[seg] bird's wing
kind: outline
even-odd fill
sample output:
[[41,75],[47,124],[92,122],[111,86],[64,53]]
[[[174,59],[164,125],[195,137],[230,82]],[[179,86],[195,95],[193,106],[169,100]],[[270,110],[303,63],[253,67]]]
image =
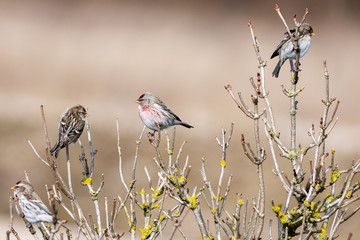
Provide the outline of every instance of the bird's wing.
[[[287,30],[284,34],[284,38],[283,39],[277,47],[275,51],[273,53],[271,57],[270,57],[271,59],[279,55],[280,53],[280,51],[285,42],[287,42],[290,38],[288,33]],[[295,33],[295,29],[290,29],[291,34],[292,33]]]
[[73,117],[70,122],[68,122],[63,118],[62,118],[59,125],[59,134],[63,135],[61,136],[66,136],[72,129],[73,128],[75,123],[75,119]]
[[74,131],[78,134],[82,133],[83,130],[85,126],[85,121],[81,121],[77,124],[75,124],[74,129]]
[[165,111],[169,113],[171,115],[177,120],[181,122],[181,119],[171,110],[163,103],[165,102],[163,102],[159,99],[158,98],[159,102],[157,104],[161,106],[164,110]]
[[275,51],[273,53],[270,58],[272,59],[273,58],[279,55],[282,47],[283,46],[285,42],[287,42],[289,38],[284,38],[277,47]]
[[31,202],[32,203],[40,209],[44,211],[50,215],[52,215],[52,214],[45,204],[40,200],[30,200]]
[[168,108],[165,110],[169,111],[170,114],[177,120],[181,122],[181,119],[173,112],[169,109]]

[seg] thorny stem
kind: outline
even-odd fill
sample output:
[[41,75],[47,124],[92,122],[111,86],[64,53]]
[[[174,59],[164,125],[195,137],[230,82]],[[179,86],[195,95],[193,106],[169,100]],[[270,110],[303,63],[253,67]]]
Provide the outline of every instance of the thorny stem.
[[69,152],[69,148],[70,147],[66,146],[66,154],[67,170],[68,180],[69,190],[72,195],[74,195],[72,184],[71,175],[71,168],[70,159]]
[[136,174],[135,176],[136,171],[136,167],[138,156],[139,149],[141,142],[143,134],[145,130],[145,125],[144,125],[138,140],[136,142],[136,147],[134,160],[132,172],[132,180],[134,181],[136,178]]
[[181,223],[183,222],[186,216],[190,209],[191,208],[187,208],[187,209],[184,214],[180,220],[174,220],[174,225],[171,233],[169,237],[169,240],[173,239],[175,233],[178,228],[180,230]]
[[194,209],[193,210],[194,215],[197,223],[199,227],[202,239],[206,239],[208,236],[208,231],[205,225],[205,222],[202,215],[200,207],[200,204],[198,204],[198,206]]
[[267,135],[268,140],[272,156],[272,158],[274,162],[276,174],[280,179],[283,184],[284,188],[288,191],[289,187],[285,180],[283,176],[283,174],[280,170],[277,160],[277,155],[276,157],[275,151],[272,140],[269,136],[267,129],[266,123],[267,119],[266,115],[268,115],[270,119],[271,133],[275,134],[276,136],[277,132],[275,124],[275,120],[268,94],[266,91],[265,82],[265,70],[266,62],[262,60],[260,53],[260,48],[258,44],[257,38],[255,36],[253,31],[253,27],[250,21],[249,21],[248,25],[249,27],[253,43],[255,52],[257,57],[258,66],[260,69],[260,73],[258,76],[258,81],[260,81],[260,85],[259,88],[261,95],[262,98],[264,98],[266,105],[266,111],[268,113],[264,116],[264,120],[265,132]]
[[117,135],[117,145],[119,161],[119,170],[120,178],[127,192],[128,192],[128,187],[126,183],[125,182],[122,170],[122,157],[120,143],[120,134],[119,123],[118,119],[116,119]]
[[13,197],[10,197],[9,200],[10,217],[10,221],[9,228],[6,233],[7,237],[7,240],[10,240],[10,235],[11,233],[15,236],[17,240],[20,240],[20,238],[18,234],[13,227],[13,222],[14,218],[13,213]]
[[106,196],[104,199],[105,208],[104,206],[105,210],[105,216],[106,228],[108,229],[110,228],[109,217],[108,203],[108,199]]
[[[129,217],[131,226],[130,227],[131,239],[135,239],[135,236],[136,232],[134,228],[136,225],[137,219],[136,221],[135,204],[135,200],[132,193],[130,192],[131,188],[127,191],[129,192],[130,200],[130,215]],[[137,161],[138,157],[139,149],[141,142],[142,137],[145,130],[145,124],[144,126],[139,137],[139,140],[136,141],[136,147],[134,160],[132,172],[132,180],[135,185],[135,180],[136,174],[135,176],[136,170]]]
[[258,208],[259,214],[258,212],[259,221],[257,230],[255,235],[255,239],[261,239],[261,236],[260,238],[263,228],[264,224],[265,212],[265,186],[264,181],[263,166],[264,165],[260,164],[258,166],[257,164],[259,183],[259,201]]
[[[330,79],[329,73],[327,67],[326,61],[323,62],[324,67],[325,85],[326,85],[325,96],[325,100],[323,100],[324,105],[326,106],[324,110],[323,121],[324,124],[322,125],[326,125],[327,121],[328,114],[330,106],[335,99],[331,99],[330,101],[330,93],[329,89]],[[325,152],[325,142],[324,142],[322,147],[322,154],[326,153]]]
[[122,168],[122,159],[120,143],[120,133],[118,120],[116,121],[117,129],[117,144],[119,160],[119,172],[121,180],[127,192],[127,195],[124,202],[121,199],[119,195],[118,197],[120,201],[121,205],[117,207],[115,205],[113,209],[114,211],[112,215],[111,228],[111,233],[114,234],[113,226],[116,218],[122,208],[126,208],[125,205],[126,200],[130,197],[130,215],[125,209],[126,214],[128,218],[129,224],[130,229],[131,239],[135,239],[135,236],[136,232],[134,228],[136,225],[136,217],[134,205],[135,205],[135,200],[133,195],[131,192],[135,184],[136,171],[137,161],[139,153],[139,150],[143,134],[145,130],[145,124],[143,127],[138,140],[136,140],[136,146],[134,159],[132,171],[132,181],[130,187],[128,187],[124,179]]
[[96,214],[98,226],[97,226],[100,232],[102,231],[101,216],[100,208],[99,207],[98,196],[100,192],[104,185],[104,174],[102,174],[102,181],[97,191],[96,192],[93,188],[92,182],[87,184],[92,201],[93,201],[96,212]]
[[[125,212],[127,217],[130,221],[128,222],[130,227],[132,226],[131,218],[125,206],[125,204],[130,197],[131,191],[133,190],[135,183],[135,181],[133,181],[130,185],[125,198],[123,202],[121,198],[119,195],[117,199],[114,199],[114,203],[113,210],[111,216],[110,227],[110,231],[112,235],[115,235],[114,230],[115,221],[118,215],[123,207],[125,210]],[[118,202],[117,200],[118,198]]]
[[[265,187],[263,170],[263,166],[262,164],[266,157],[265,153],[261,146],[259,128],[259,119],[254,119],[254,131],[258,161],[261,163],[257,165],[257,170],[259,182],[259,192],[258,205],[257,205],[259,221],[257,231],[256,229],[255,239],[260,239],[264,224],[265,210]],[[254,111],[257,115],[259,111],[258,108],[258,98],[264,98],[267,107],[267,111],[270,117],[270,120],[273,131],[276,132],[275,122],[272,110],[268,96],[265,87],[265,72],[266,62],[263,61],[260,54],[260,48],[256,37],[255,36],[251,22],[249,21],[248,25],[249,27],[257,60],[258,66],[260,69],[260,74],[258,74],[258,79],[256,89],[254,88],[257,98],[253,97]],[[274,149],[271,149],[273,156],[274,161],[277,166],[276,158],[274,158]],[[282,178],[282,173],[277,168],[277,172],[280,178]],[[271,142],[271,139],[268,140]]]
[[94,169],[95,158],[96,150],[94,151],[91,138],[90,129],[90,125],[87,119],[86,122],[87,131],[89,146],[90,150],[91,162],[90,173],[90,177],[92,177]]
[[248,201],[248,200],[246,198],[244,206],[244,211],[242,224],[244,239],[247,239],[247,234],[248,234],[246,226],[247,226],[246,218],[247,218]]
[[[260,139],[259,126],[259,119],[254,119],[254,131],[256,146],[257,152],[257,156],[261,164],[257,164],[257,170],[259,182],[259,194],[258,203],[257,207],[259,211],[258,215],[259,219],[258,227],[256,231],[255,238],[256,239],[261,239],[261,235],[263,228],[264,224],[265,210],[265,188],[264,179],[263,168],[263,164],[262,164],[265,159],[265,157],[263,151],[261,147]],[[252,102],[254,102],[254,112],[258,114],[258,107],[257,100]]]
[[[221,215],[219,207],[220,205],[220,196],[222,185],[223,178],[226,165],[226,151],[229,145],[232,136],[234,124],[233,122],[231,125],[230,133],[228,137],[228,140],[225,139],[226,134],[226,130],[222,127],[222,141],[221,143],[217,137],[216,139],[219,145],[222,149],[221,169],[220,176],[219,176],[217,192],[215,204],[216,213],[214,214],[219,214]],[[221,238],[220,223],[216,221],[215,223],[216,231],[219,240]]]
[[99,206],[98,200],[98,196],[101,190],[104,185],[104,174],[102,174],[102,181],[97,191],[96,192],[93,188],[92,175],[93,177],[95,159],[95,155],[97,151],[93,149],[93,147],[91,137],[90,124],[87,119],[87,125],[86,123],[87,129],[87,133],[89,145],[90,149],[91,161],[90,171],[89,171],[86,158],[84,153],[82,144],[80,142],[82,154],[81,158],[84,169],[85,175],[85,179],[83,180],[83,184],[87,185],[92,201],[93,201],[96,213],[97,223],[98,224],[97,229],[97,235],[101,234],[102,229],[101,216],[101,212]]
[[[296,152],[296,115],[297,111],[296,96],[294,93],[290,98],[290,109],[291,127],[291,140],[290,138],[291,146],[291,150],[295,156]],[[296,92],[296,83],[292,82],[291,85],[291,90],[293,93]],[[294,160],[292,160],[293,169],[296,169],[297,161],[296,157]]]

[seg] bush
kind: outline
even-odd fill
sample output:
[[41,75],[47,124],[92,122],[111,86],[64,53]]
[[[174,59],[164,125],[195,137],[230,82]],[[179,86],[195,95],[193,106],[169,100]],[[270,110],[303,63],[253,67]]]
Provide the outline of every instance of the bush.
[[[286,27],[292,39],[297,55],[288,88],[282,86],[283,92],[290,102],[290,142],[286,143],[282,141],[276,127],[276,123],[270,99],[265,84],[265,75],[266,63],[261,56],[258,40],[255,36],[252,25],[249,21],[249,27],[257,60],[259,71],[256,79],[250,78],[250,82],[254,89],[251,99],[253,110],[248,107],[240,93],[235,98],[230,85],[224,87],[237,106],[247,117],[253,120],[255,142],[251,144],[245,141],[244,135],[240,136],[244,153],[257,169],[259,185],[259,193],[248,209],[248,201],[238,194],[234,212],[227,211],[226,204],[232,180],[232,174],[228,179],[224,179],[227,161],[226,153],[232,138],[234,124],[232,122],[229,133],[223,127],[221,138],[216,140],[221,148],[222,156],[219,162],[220,174],[216,187],[208,180],[204,158],[202,164],[201,172],[204,183],[203,187],[188,188],[188,179],[191,169],[187,158],[183,163],[181,157],[184,141],[175,157],[175,127],[171,137],[165,132],[166,153],[159,150],[160,136],[148,134],[147,137],[156,154],[153,160],[158,170],[158,178],[154,181],[145,167],[149,183],[148,187],[137,185],[135,177],[138,155],[145,131],[144,127],[137,142],[132,171],[132,180],[126,181],[123,175],[120,143],[118,139],[119,170],[122,185],[127,192],[125,196],[116,196],[111,202],[105,197],[105,212],[100,211],[98,196],[104,184],[104,176],[96,190],[93,177],[96,152],[93,148],[89,122],[86,129],[90,148],[90,166],[82,144],[80,158],[83,168],[83,186],[87,188],[94,205],[96,214],[94,218],[83,209],[72,188],[70,160],[67,148],[67,185],[57,167],[56,159],[49,155],[50,145],[43,106],[41,110],[46,138],[46,155],[44,160],[29,142],[39,159],[48,166],[53,175],[56,184],[49,188],[48,194],[54,221],[48,226],[37,224],[44,239],[64,238],[64,232],[68,239],[83,237],[87,239],[118,239],[129,234],[131,239],[156,239],[165,228],[171,229],[168,238],[172,239],[177,231],[187,240],[186,233],[181,229],[181,224],[189,212],[194,214],[201,239],[258,239],[265,238],[263,232],[265,221],[265,184],[263,162],[269,158],[265,149],[270,149],[270,157],[274,164],[274,171],[288,197],[281,203],[272,203],[272,209],[278,223],[277,231],[273,230],[271,220],[269,224],[270,238],[289,239],[296,237],[300,239],[335,239],[338,228],[358,211],[359,207],[350,212],[347,207],[360,199],[355,193],[360,189],[360,183],[353,180],[359,171],[360,161],[353,162],[351,168],[342,170],[335,162],[335,150],[326,148],[326,142],[337,121],[336,114],[340,102],[329,96],[329,75],[325,61],[324,68],[326,95],[323,101],[324,111],[317,128],[313,124],[307,133],[311,141],[307,146],[297,145],[296,140],[298,133],[296,126],[297,114],[297,97],[304,89],[298,88],[300,60],[297,35],[290,32],[278,6],[276,10]],[[57,213],[59,209],[66,212],[77,228],[70,232],[58,224]],[[122,210],[125,214],[129,233],[118,233],[115,229],[119,221],[119,215]],[[215,232],[211,232],[208,224],[204,219],[201,203],[211,211]],[[296,33],[308,14],[307,8],[300,23],[295,19],[295,29]],[[20,239],[11,223],[7,234],[8,240],[11,234]],[[34,236],[38,238],[35,228],[23,218],[26,225]],[[290,171],[281,169],[279,163],[280,159],[288,164]],[[263,143],[261,139],[260,128],[264,128],[267,142]],[[260,101],[267,107],[264,111],[259,110]],[[310,164],[309,173],[306,172],[305,164]],[[19,203],[14,198],[15,208]],[[344,178],[343,185],[338,179]],[[336,185],[341,185],[341,189],[336,189]],[[68,199],[69,203],[63,200]]]

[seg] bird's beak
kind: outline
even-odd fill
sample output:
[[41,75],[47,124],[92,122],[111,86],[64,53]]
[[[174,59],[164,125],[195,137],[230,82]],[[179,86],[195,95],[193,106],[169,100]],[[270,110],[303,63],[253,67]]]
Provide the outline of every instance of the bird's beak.
[[[88,108],[86,105],[84,108],[87,112]],[[89,114],[85,113],[85,117],[89,116],[87,115]]]
[[138,100],[136,100],[136,103],[139,104],[141,102]]
[[311,36],[314,36],[316,34],[313,32],[312,31]]
[[15,187],[12,187],[11,190],[16,190]]

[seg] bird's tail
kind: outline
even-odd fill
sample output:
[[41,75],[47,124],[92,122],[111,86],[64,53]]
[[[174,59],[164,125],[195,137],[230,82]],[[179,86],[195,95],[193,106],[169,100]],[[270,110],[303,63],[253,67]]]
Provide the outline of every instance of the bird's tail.
[[194,127],[184,122],[180,122],[180,126],[181,125],[187,128],[194,128]]
[[275,76],[277,78],[279,75],[280,70],[284,62],[284,60],[283,62],[280,58],[272,73],[272,76]]
[[50,153],[53,157],[54,155],[56,159],[57,158],[60,150],[61,149],[60,144],[58,141],[50,151]]

